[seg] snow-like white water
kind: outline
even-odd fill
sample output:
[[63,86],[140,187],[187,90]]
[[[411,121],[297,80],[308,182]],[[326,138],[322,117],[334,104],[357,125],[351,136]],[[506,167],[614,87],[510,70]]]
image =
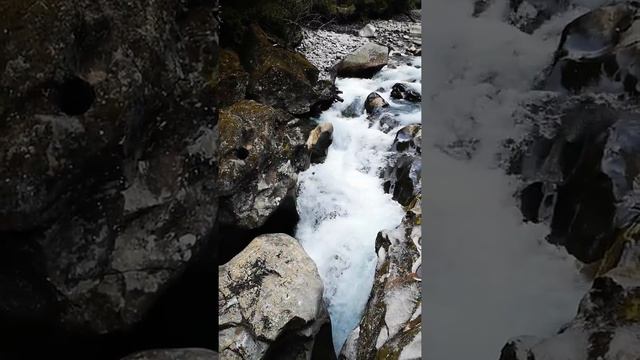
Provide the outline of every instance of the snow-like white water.
[[365,114],[356,118],[345,118],[340,113],[355,100],[362,105],[368,94],[382,88],[381,96],[391,104],[391,111],[399,113],[400,126],[421,121],[419,108],[406,110],[406,105],[394,102],[390,98],[391,87],[398,82],[405,82],[419,90],[421,70],[415,66],[420,63],[420,58],[414,58],[410,64],[391,69],[385,68],[372,79],[338,79],[336,85],[343,93],[344,102],[336,104],[320,116],[319,122],[330,121],[334,126],[333,141],[324,163],[312,166],[298,176],[299,189],[297,203],[300,219],[296,233],[296,237],[316,264],[325,285],[325,297],[332,321],[334,346],[338,352],[351,331],[357,326],[371,289],[376,264],[375,241],[378,231],[396,227],[401,221],[404,213],[400,205],[384,193],[379,172],[386,164],[395,131],[386,134],[370,126]]
[[[550,61],[564,24],[587,10],[578,7],[557,16],[530,36],[503,21],[508,0],[496,0],[490,9],[479,18],[472,18],[473,0],[430,0],[426,3],[424,24],[427,29],[427,38],[423,42],[429,54],[425,59],[425,147],[423,152],[425,240],[423,252],[424,304],[423,340],[426,344],[425,360],[498,360],[502,347],[510,337],[521,335],[550,336],[575,315],[579,301],[589,287],[587,281],[580,276],[576,263],[565,251],[547,244],[543,238],[547,231],[544,225],[524,224],[513,195],[515,183],[494,165],[498,141],[518,134],[511,116],[520,101],[528,97],[535,77]],[[480,140],[479,148],[471,160],[457,160],[437,150],[453,140],[472,138]]]

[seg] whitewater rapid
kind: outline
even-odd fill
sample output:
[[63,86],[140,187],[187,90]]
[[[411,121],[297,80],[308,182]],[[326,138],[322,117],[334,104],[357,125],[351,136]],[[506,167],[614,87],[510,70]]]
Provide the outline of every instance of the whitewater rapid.
[[[409,108],[390,99],[391,86],[402,81],[420,92],[420,58],[410,58],[407,63],[395,68],[386,67],[371,79],[337,78],[336,85],[342,92],[343,102],[335,104],[316,120],[320,123],[328,121],[334,126],[333,140],[324,163],[315,165],[299,175],[297,205],[300,218],[296,232],[296,237],[316,264],[325,286],[325,298],[332,321],[334,347],[338,353],[348,335],[358,325],[372,286],[376,263],[375,242],[378,231],[385,229],[392,229],[401,223],[404,212],[400,205],[384,192],[380,172],[387,164],[391,144],[398,129],[406,125],[420,122],[420,107]],[[391,106],[390,112],[398,114],[399,126],[387,134],[381,131],[375,123],[372,127],[365,113],[356,117],[343,117],[342,112],[355,101],[361,112],[366,96],[376,90]]]
[[[497,166],[495,156],[500,141],[519,134],[522,129],[515,127],[512,115],[520,102],[530,96],[535,77],[550,61],[565,23],[587,10],[577,7],[556,17],[531,35],[523,33],[503,20],[508,0],[495,0],[491,8],[479,18],[472,18],[473,0],[429,0],[425,9],[427,39],[422,40],[432,56],[425,58],[425,115],[423,135],[426,143],[423,151],[425,244],[423,248],[423,277],[424,287],[423,340],[427,349],[422,358],[429,360],[464,359],[495,360],[500,357],[500,350],[509,338],[520,335],[549,336],[574,317],[580,300],[588,288],[588,281],[582,277],[575,260],[562,249],[549,245],[543,238],[549,232],[545,225],[524,224],[513,195],[516,190],[515,179],[510,178]],[[470,159],[450,156],[440,150],[455,141],[478,146]]]

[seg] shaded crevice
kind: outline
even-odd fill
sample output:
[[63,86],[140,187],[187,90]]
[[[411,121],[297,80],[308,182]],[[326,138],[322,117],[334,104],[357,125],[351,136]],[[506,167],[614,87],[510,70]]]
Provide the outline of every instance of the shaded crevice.
[[57,89],[56,104],[60,111],[70,116],[81,115],[88,111],[93,104],[96,96],[93,87],[87,82],[76,76],[74,76],[67,79],[61,84],[58,85]]
[[279,233],[283,233],[293,237],[299,218],[296,207],[296,202],[295,197],[290,195],[284,198],[277,210],[275,210],[261,227],[253,229],[248,229],[227,224],[220,226],[215,237],[220,241],[218,265],[225,264],[238,254],[256,237],[264,234]]
[[538,215],[541,204],[544,196],[543,189],[543,182],[536,182],[527,186],[526,188],[522,190],[521,197],[521,211],[524,217],[524,220],[536,223],[539,221]]
[[[8,287],[3,281],[6,277],[25,285],[16,289],[36,289],[26,298],[19,293],[4,293],[0,301],[0,360],[16,360],[48,358],[74,360],[116,360],[138,351],[161,348],[185,348],[196,347],[218,350],[218,333],[217,294],[218,282],[216,260],[216,244],[210,236],[202,242],[206,245],[187,267],[183,274],[162,293],[140,323],[130,329],[102,335],[67,329],[60,326],[60,315],[63,304],[56,303],[54,291],[45,280],[44,269],[39,269],[36,265],[45,263],[38,256],[39,249],[29,241],[30,234],[19,234],[15,241],[0,241],[0,285],[5,292]],[[6,312],[7,304],[14,304],[20,307]],[[33,305],[25,303],[24,299],[30,299]]]

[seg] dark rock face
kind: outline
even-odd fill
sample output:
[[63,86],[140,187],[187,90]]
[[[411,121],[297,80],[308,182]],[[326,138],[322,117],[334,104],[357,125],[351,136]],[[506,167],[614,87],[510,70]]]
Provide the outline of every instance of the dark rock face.
[[638,130],[635,124],[639,116],[628,103],[622,102],[611,96],[589,95],[567,97],[559,96],[545,96],[528,104],[526,114],[520,113],[521,119],[533,123],[531,136],[524,140],[513,159],[511,170],[520,175],[525,182],[521,197],[521,207],[526,220],[550,223],[551,231],[548,240],[566,247],[568,251],[582,261],[588,263],[601,258],[614,240],[615,230],[627,225],[629,218],[633,216],[633,184],[637,175],[635,164]]
[[242,66],[240,59],[237,53],[231,50],[220,50],[219,63],[219,73],[215,87],[214,97],[217,101],[219,107],[224,107],[245,99],[249,82],[249,75]]
[[392,194],[394,199],[404,206],[408,206],[418,193],[421,187],[421,125],[410,125],[401,129],[397,134],[392,147],[395,152],[391,160],[388,168],[384,170],[383,175],[385,192]]
[[[250,72],[250,78],[248,94],[251,98],[265,104],[285,110],[293,115],[303,115],[323,110],[329,107],[333,101],[333,94],[322,94],[327,86],[318,85],[319,70],[301,55],[293,51],[275,46],[269,39],[266,33],[257,25],[252,25],[248,33],[245,37],[245,42],[243,46],[243,57]],[[317,103],[327,103],[325,106],[316,106]],[[332,89],[329,84],[328,89]]]
[[[638,93],[636,86],[638,75],[633,59],[637,58],[638,48],[635,39],[638,33],[638,26],[634,17],[638,11],[638,5],[631,1],[598,8],[587,13],[570,22],[564,29],[552,65],[546,70],[546,78],[540,86],[548,88],[562,87],[573,92],[578,92],[586,88],[593,88],[598,91]],[[600,84],[604,80],[609,84],[605,87]]]
[[392,88],[391,94],[391,98],[395,99],[399,99],[406,100],[410,102],[419,103],[421,100],[421,94],[408,86],[407,84],[397,83]]
[[217,63],[217,3],[175,2],[110,4],[79,0],[46,6],[14,3],[0,5],[5,18],[1,40],[4,46],[0,59],[0,67],[6,70],[0,81],[0,123],[3,129],[0,139],[0,170],[2,174],[0,216],[0,231],[33,232],[33,239],[43,257],[44,273],[55,292],[60,322],[66,327],[98,334],[128,328],[139,321],[160,293],[181,274],[189,260],[198,253],[217,216],[217,193],[210,183],[217,175],[216,155],[217,117],[209,82]]
[[340,21],[351,20],[355,18],[362,18],[366,17],[373,18],[388,18],[397,14],[405,14],[412,10],[420,8],[420,1],[416,0],[313,0],[314,9],[326,17],[331,18],[336,18]]
[[259,24],[263,28],[268,28],[270,34],[280,45],[290,49],[294,48],[302,41],[302,30],[301,25],[304,19],[310,15],[312,5],[312,1],[306,0],[223,0],[219,2],[223,10],[222,15],[221,42],[223,47],[235,47],[243,43],[246,27],[253,23]]

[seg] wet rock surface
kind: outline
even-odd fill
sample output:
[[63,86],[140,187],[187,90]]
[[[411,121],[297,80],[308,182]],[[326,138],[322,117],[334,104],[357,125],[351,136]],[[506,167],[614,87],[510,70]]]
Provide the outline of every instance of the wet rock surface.
[[366,98],[364,104],[364,108],[367,114],[376,114],[380,112],[385,108],[388,108],[389,106],[388,102],[379,94],[375,92],[371,92]]
[[327,155],[328,149],[332,143],[333,125],[327,121],[317,126],[310,134],[306,144],[307,148],[310,152],[310,159],[311,163],[319,163],[323,162]]
[[420,358],[421,350],[420,342],[422,325],[421,320],[421,240],[421,195],[412,197],[411,203],[407,207],[407,212],[401,224],[395,229],[380,232],[376,240],[377,263],[374,284],[360,324],[350,335],[341,351],[339,359],[402,358],[413,359]]
[[507,170],[524,180],[520,195],[522,213],[526,221],[544,222],[550,225],[549,241],[563,246],[580,261],[588,265],[594,278],[591,290],[581,301],[575,319],[558,330],[556,335],[545,338],[522,336],[511,339],[502,350],[500,360],[563,358],[571,360],[637,358],[640,354],[640,330],[637,313],[639,272],[637,212],[638,176],[637,160],[640,140],[635,68],[631,64],[635,58],[635,43],[638,33],[635,17],[638,9],[636,2],[620,2],[594,9],[568,23],[565,27],[551,66],[541,73],[543,86],[536,87],[554,91],[534,92],[515,115],[516,122],[527,129],[524,138],[506,143],[512,156],[506,164]]
[[408,84],[398,83],[392,87],[391,96],[394,99],[406,100],[410,102],[419,103],[421,100],[421,94],[417,91],[411,88]]
[[404,206],[408,206],[420,192],[421,186],[421,154],[422,132],[421,125],[408,125],[397,132],[392,148],[395,151],[390,160],[390,165],[383,171],[384,185],[385,192],[392,194],[394,199]]
[[613,240],[616,223],[616,213],[624,210],[616,210],[616,203],[622,200],[624,194],[614,194],[613,182],[626,182],[627,175],[615,173],[625,171],[625,167],[609,170],[606,159],[619,151],[620,145],[611,137],[611,132],[627,123],[625,119],[637,117],[628,106],[612,97],[584,95],[575,97],[550,96],[542,100],[535,100],[527,106],[530,112],[518,115],[521,120],[531,116],[528,120],[534,123],[532,134],[511,165],[514,172],[520,174],[524,181],[521,204],[526,220],[536,222],[542,221],[550,224],[551,230],[548,240],[566,247],[569,252],[585,263],[600,259]]
[[[323,293],[323,285],[315,265],[295,239],[285,234],[270,234],[258,237],[237,256],[219,269],[219,290],[220,356],[225,359],[238,359],[289,358],[310,358],[313,354],[315,341],[322,340],[318,335],[323,327],[331,326],[322,297]],[[330,348],[330,341],[323,346]],[[285,341],[288,346],[281,346]]]

